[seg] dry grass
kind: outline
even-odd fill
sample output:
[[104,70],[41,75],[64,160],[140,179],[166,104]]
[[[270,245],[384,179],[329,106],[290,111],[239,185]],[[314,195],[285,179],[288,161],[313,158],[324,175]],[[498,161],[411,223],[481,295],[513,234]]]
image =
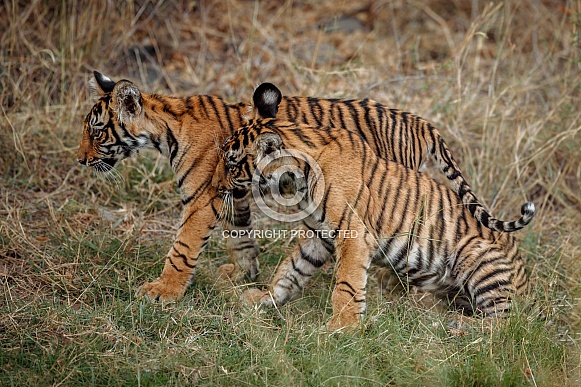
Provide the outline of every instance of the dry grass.
[[[380,384],[393,383],[430,384],[442,380],[449,384],[499,384],[494,375],[503,375],[505,384],[574,385],[580,381],[578,342],[580,329],[581,227],[581,2],[550,0],[489,3],[481,1],[319,1],[315,2],[185,1],[74,2],[5,0],[0,6],[0,173],[0,354],[1,384],[113,384],[202,382],[233,385],[254,376],[254,384]],[[304,299],[282,311],[287,320],[238,306],[230,297],[237,289],[222,292],[214,287],[214,269],[228,259],[218,233],[199,270],[196,283],[183,302],[170,308],[133,301],[133,289],[161,272],[161,260],[169,246],[180,207],[167,163],[152,153],[123,163],[120,182],[100,181],[90,171],[76,165],[75,154],[81,134],[81,121],[92,104],[87,81],[94,68],[115,79],[130,78],[148,91],[175,94],[217,94],[233,102],[248,99],[254,86],[265,80],[277,84],[285,94],[330,97],[369,97],[427,118],[439,127],[476,192],[498,217],[514,217],[525,198],[532,199],[539,210],[533,224],[519,234],[533,279],[533,297],[548,318],[547,322],[515,320],[489,337],[486,329],[476,329],[465,337],[449,337],[439,326],[449,318],[404,299],[387,308],[380,296],[370,308],[369,331],[361,337],[325,341],[311,330],[323,322],[330,282],[325,274]],[[263,257],[264,281],[288,246],[264,240],[270,253]],[[351,346],[370,360],[366,365],[347,355]],[[516,343],[497,353],[497,342]],[[341,368],[344,379],[332,375]]]

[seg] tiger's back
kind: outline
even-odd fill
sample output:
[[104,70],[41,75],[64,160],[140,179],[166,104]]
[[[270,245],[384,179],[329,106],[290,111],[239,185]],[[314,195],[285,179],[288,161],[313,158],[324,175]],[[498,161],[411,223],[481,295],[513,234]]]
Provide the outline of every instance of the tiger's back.
[[[276,117],[280,119],[309,125],[315,127],[335,127],[346,128],[359,134],[369,145],[376,154],[416,170],[426,161],[428,153],[432,151],[440,136],[436,128],[427,121],[416,115],[388,107],[371,99],[354,100],[342,99],[323,99],[308,97],[283,97],[279,106]],[[458,169],[452,158],[448,163]]]
[[[450,150],[437,129],[428,121],[415,114],[388,107],[371,99],[354,100],[334,99],[323,99],[308,97],[281,97],[276,114],[276,118],[320,128],[329,127],[343,128],[359,135],[376,155],[394,161],[417,171],[431,158],[450,183],[453,190],[460,198],[463,204],[485,227],[500,231],[517,231],[526,225],[521,223],[501,220],[492,217],[477,198],[463,175]],[[257,109],[267,109],[268,103],[260,100],[261,87],[269,87],[267,83],[260,86],[255,93],[253,102]]]

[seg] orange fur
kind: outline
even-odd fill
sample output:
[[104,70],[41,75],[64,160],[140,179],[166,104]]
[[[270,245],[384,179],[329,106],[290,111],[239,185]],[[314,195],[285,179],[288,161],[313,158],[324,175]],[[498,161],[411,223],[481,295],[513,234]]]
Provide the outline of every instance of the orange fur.
[[[166,258],[163,272],[159,279],[144,286],[140,291],[151,298],[168,301],[179,299],[184,293],[209,234],[221,216],[222,200],[210,183],[217,161],[219,144],[246,121],[244,117],[249,114],[251,106],[245,103],[227,104],[220,97],[204,96],[172,97],[141,92],[135,84],[125,80],[115,82],[95,71],[92,87],[98,94],[98,100],[86,117],[82,138],[77,157],[79,162],[103,173],[110,173],[116,163],[143,148],[153,148],[168,157],[181,192],[183,211],[176,238]],[[433,158],[460,195],[465,206],[473,208],[475,214],[482,210],[437,130],[426,121],[414,115],[389,108],[370,100],[331,100],[302,97],[284,97],[278,107],[278,117],[318,126],[337,125],[362,136],[378,155],[416,169],[429,157]],[[258,275],[258,263],[255,258],[259,250],[256,240],[245,238],[228,238],[226,243],[237,269],[236,279],[245,275],[253,281]],[[229,229],[247,229],[251,228],[249,202],[244,192],[238,192],[229,204],[234,210],[229,212],[230,217],[222,219],[222,227]],[[489,227],[502,227],[496,222],[490,222]]]
[[[510,308],[512,296],[523,291],[527,283],[524,265],[512,234],[484,228],[478,214],[472,214],[455,193],[426,176],[399,164],[378,158],[360,135],[340,128],[310,126],[276,119],[259,117],[236,131],[222,146],[223,153],[212,182],[226,196],[234,189],[249,189],[258,183],[261,193],[271,194],[273,187],[280,190],[277,172],[281,166],[294,168],[297,172],[292,183],[286,182],[281,193],[290,197],[300,192],[304,195],[296,207],[303,210],[311,205],[318,189],[322,189],[323,195],[315,210],[303,219],[303,229],[322,232],[322,236],[300,237],[297,248],[280,266],[274,278],[270,293],[260,301],[265,305],[285,303],[300,293],[315,271],[334,255],[337,260],[336,282],[332,295],[333,316],[328,327],[334,329],[356,326],[365,310],[367,272],[372,263],[384,266],[406,287],[412,285],[447,299],[462,310],[492,316],[503,314]],[[505,222],[513,229],[528,224],[534,215],[534,206],[528,202],[523,208],[523,216],[517,222]],[[315,166],[292,154],[288,150],[303,152],[315,160],[322,173],[323,179],[314,172]],[[260,170],[255,169],[270,155],[278,156]],[[276,111],[259,105],[259,113]],[[252,183],[252,178],[257,172],[263,178]],[[336,230],[347,230],[350,234],[340,234]]]

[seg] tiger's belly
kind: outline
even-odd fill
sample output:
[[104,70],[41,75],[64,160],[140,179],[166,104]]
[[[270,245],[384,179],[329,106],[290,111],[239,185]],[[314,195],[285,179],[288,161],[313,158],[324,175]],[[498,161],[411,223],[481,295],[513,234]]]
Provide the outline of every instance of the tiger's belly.
[[427,243],[423,245],[419,243],[410,243],[410,239],[406,236],[396,236],[380,240],[376,245],[376,249],[372,259],[374,264],[385,267],[391,270],[393,275],[397,277],[402,285],[414,286],[424,291],[436,293],[447,293],[455,288],[454,282],[449,265],[449,260],[444,256],[438,253],[437,247],[431,243]]

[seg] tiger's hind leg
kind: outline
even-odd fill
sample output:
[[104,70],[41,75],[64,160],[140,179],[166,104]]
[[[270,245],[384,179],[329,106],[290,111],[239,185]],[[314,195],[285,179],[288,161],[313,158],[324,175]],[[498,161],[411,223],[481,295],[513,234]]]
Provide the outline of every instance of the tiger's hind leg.
[[462,293],[450,298],[454,306],[469,314],[473,313],[487,317],[502,317],[510,310],[512,301],[515,295],[523,291],[527,283],[527,276],[525,272],[523,260],[519,256],[517,247],[512,237],[499,241],[490,241],[482,239],[472,239],[465,247],[460,250],[465,252],[458,256],[452,272],[455,281],[455,285],[458,289],[462,289]]
[[262,297],[260,303],[265,306],[271,306],[272,304],[281,305],[289,301],[298,296],[306,284],[317,270],[328,261],[334,252],[334,243],[332,239],[314,237],[310,238],[301,237],[291,255],[286,258],[279,266],[272,282],[271,291]]
[[398,295],[403,294],[406,290],[403,285],[402,281],[397,274],[395,274],[391,268],[383,267],[378,267],[375,271],[375,278],[379,287],[381,292],[387,295]]

